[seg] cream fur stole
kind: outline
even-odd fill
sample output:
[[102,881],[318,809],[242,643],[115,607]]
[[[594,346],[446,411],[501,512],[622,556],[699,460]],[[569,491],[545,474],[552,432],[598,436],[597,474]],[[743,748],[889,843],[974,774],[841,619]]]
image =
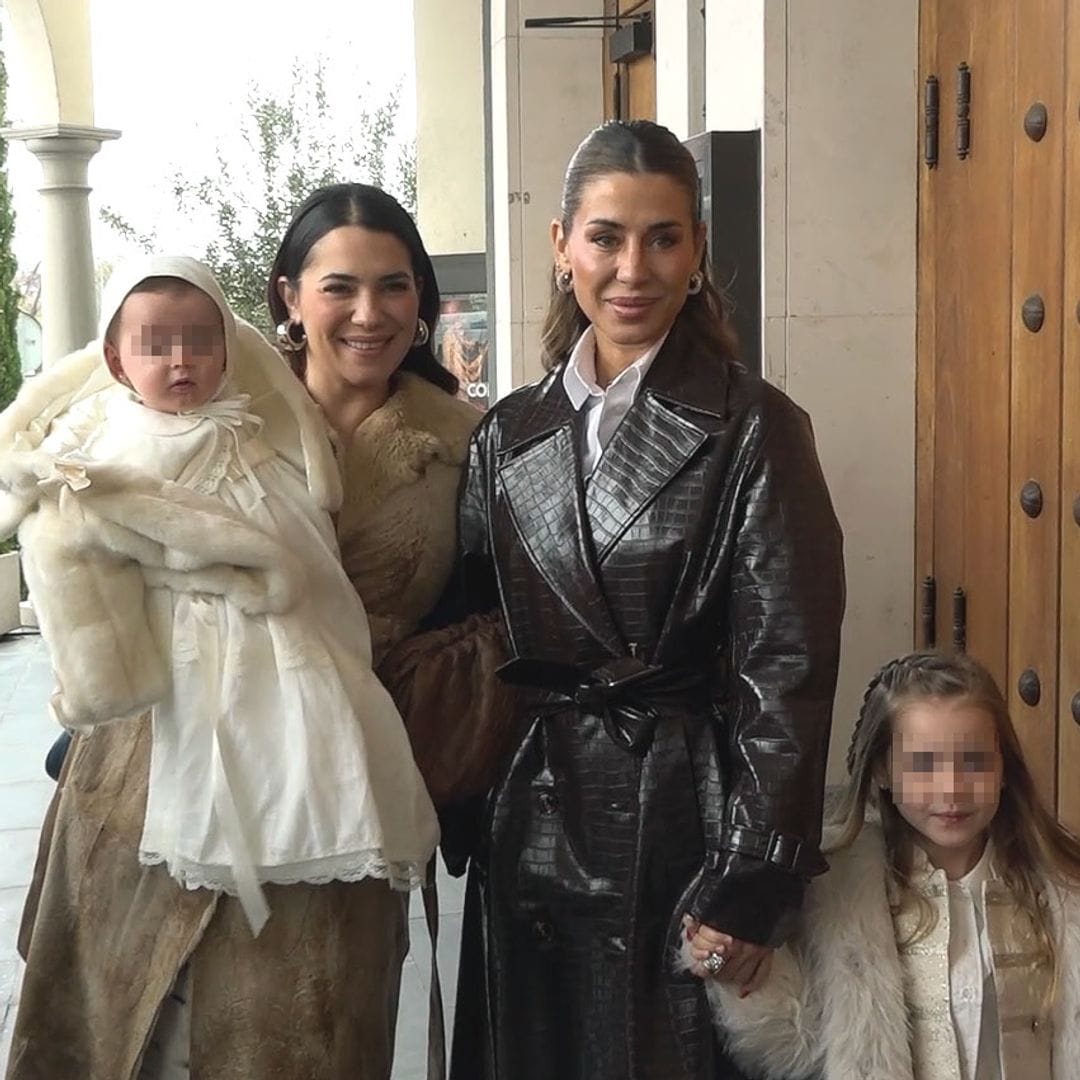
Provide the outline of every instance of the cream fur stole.
[[[809,1080],[822,1074],[828,1080],[912,1080],[913,1072],[902,973],[886,891],[884,842],[879,828],[868,824],[851,847],[829,856],[831,871],[815,879],[807,893],[802,928],[794,942],[776,952],[767,985],[741,1000],[737,990],[712,980],[705,983],[713,1015],[733,1057],[744,1067],[767,1080]],[[1061,985],[1054,1016],[1053,1080],[1080,1080],[1080,895],[1051,888],[1061,947],[1059,957]],[[677,964],[687,968],[690,960],[685,942]]]
[[19,530],[25,572],[44,636],[48,641],[58,688],[52,703],[57,720],[68,727],[88,726],[130,716],[161,700],[168,690],[167,668],[151,631],[144,587],[226,596],[247,614],[282,613],[294,604],[304,586],[303,569],[289,550],[217,500],[120,464],[89,463],[57,469],[52,456],[38,452],[0,454],[0,483],[14,504],[33,506]]

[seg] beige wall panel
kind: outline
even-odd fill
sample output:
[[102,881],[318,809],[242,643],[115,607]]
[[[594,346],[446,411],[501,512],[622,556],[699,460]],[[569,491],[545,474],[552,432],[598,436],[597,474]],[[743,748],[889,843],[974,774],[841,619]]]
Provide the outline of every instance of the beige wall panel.
[[918,0],[823,0],[819,3],[788,5],[787,140],[787,244],[788,312],[797,315],[912,314],[915,309],[915,236],[919,98],[916,84],[918,65]]
[[486,240],[482,12],[480,0],[456,3],[453,17],[448,19],[444,0],[415,0],[414,14],[417,87],[417,181],[418,225],[432,255],[485,251]]
[[912,639],[911,602],[914,531],[913,423],[915,319],[912,315],[866,316],[798,317],[788,320],[788,392],[812,417],[819,454],[844,534],[848,598],[830,758],[830,783],[840,783],[845,776],[844,757],[866,684],[879,664],[910,649]]

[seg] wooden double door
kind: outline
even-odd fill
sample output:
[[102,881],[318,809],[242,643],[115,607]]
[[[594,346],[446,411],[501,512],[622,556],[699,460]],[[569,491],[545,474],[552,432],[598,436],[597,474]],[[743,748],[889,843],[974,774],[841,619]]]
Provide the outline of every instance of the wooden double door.
[[922,640],[962,647],[988,665],[1003,687],[1041,791],[1065,822],[1080,829],[1080,0],[922,0],[920,7],[920,110],[923,122],[919,186],[917,419],[917,622]]

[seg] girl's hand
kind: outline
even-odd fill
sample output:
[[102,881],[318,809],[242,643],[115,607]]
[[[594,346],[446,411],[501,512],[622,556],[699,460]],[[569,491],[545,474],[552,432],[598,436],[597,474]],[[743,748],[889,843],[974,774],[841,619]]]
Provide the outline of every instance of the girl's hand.
[[[695,964],[691,971],[700,978],[740,985],[740,997],[746,997],[764,983],[770,971],[773,950],[768,947],[742,941],[696,921],[687,914],[682,920]],[[724,959],[723,967],[714,973],[703,965],[711,955]]]

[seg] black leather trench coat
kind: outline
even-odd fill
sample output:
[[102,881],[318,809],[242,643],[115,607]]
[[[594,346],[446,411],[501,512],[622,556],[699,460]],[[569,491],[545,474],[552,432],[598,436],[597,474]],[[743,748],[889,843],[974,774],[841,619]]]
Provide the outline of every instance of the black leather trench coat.
[[701,984],[671,964],[684,911],[745,940],[776,945],[788,935],[808,878],[826,867],[818,849],[826,757],[844,601],[842,538],[819,465],[807,416],[779,391],[730,363],[686,348],[676,326],[588,482],[582,480],[579,421],[562,387],[562,368],[495,405],[473,438],[459,512],[463,578],[474,609],[502,603],[514,658],[503,674],[529,689],[530,707],[517,749],[487,801],[468,886],[452,1067],[452,1080],[704,1080],[735,1075],[715,1043]]

